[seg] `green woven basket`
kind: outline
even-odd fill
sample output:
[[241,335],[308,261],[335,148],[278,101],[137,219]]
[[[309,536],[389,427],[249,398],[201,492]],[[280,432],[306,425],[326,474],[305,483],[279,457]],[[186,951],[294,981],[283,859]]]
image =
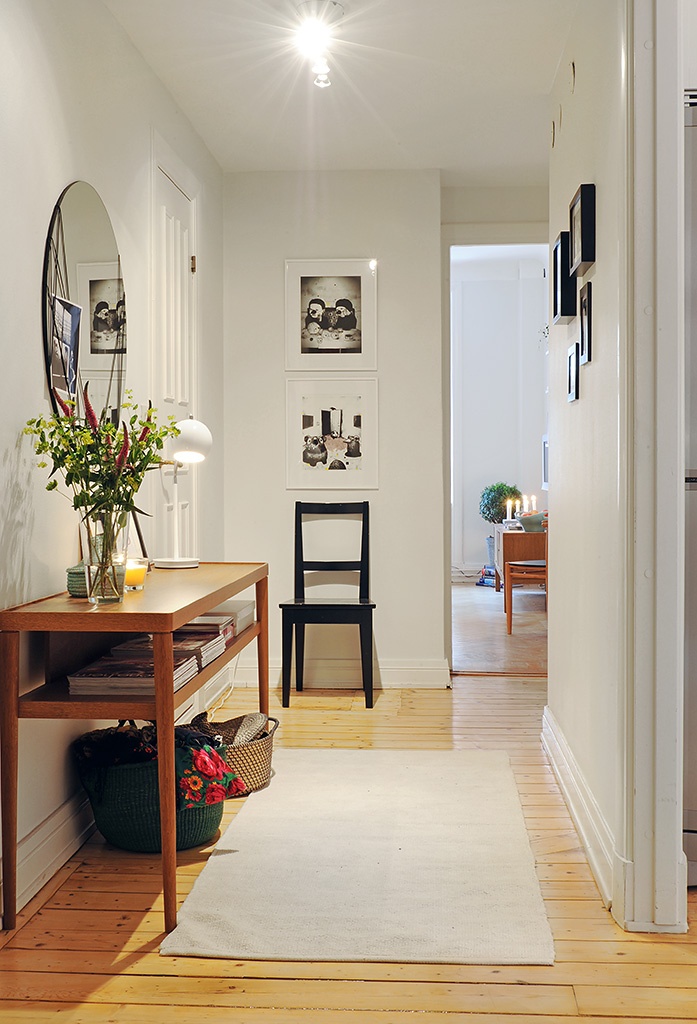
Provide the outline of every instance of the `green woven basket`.
[[[140,763],[110,766],[81,773],[81,781],[89,797],[97,828],[109,843],[125,850],[148,853],[161,851],[160,813],[157,760]],[[187,849],[210,841],[219,829],[223,813],[223,801],[210,805],[181,809],[176,812],[177,849]]]

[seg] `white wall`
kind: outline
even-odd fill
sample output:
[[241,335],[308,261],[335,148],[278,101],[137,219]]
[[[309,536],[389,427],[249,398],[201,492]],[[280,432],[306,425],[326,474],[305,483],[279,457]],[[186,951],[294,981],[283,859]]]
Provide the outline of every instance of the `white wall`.
[[[549,349],[550,526],[549,531],[549,675],[547,724],[557,745],[555,754],[586,808],[586,837],[606,898],[612,888],[611,863],[623,830],[621,814],[623,720],[619,712],[623,693],[624,611],[626,568],[627,467],[624,395],[627,384],[621,373],[626,356],[622,305],[624,292],[622,250],[625,233],[625,97],[622,77],[623,5],[591,0],[578,11],[552,92],[551,114],[557,122],[556,141],[550,160],[550,245],[569,225],[569,204],[581,183],[596,183],[596,261],[583,279],[593,283],[592,361],[580,369],[580,400],[567,402],[566,373],[568,347],[578,339],[579,321],[551,327]],[[575,63],[575,85],[572,92],[570,64]]]
[[[128,378],[138,400],[148,399],[150,352],[150,218],[151,132],[156,128],[201,182],[201,300],[207,415],[215,431],[220,415],[221,292],[220,288],[222,175],[210,155],[110,15],[95,0],[3,0],[0,40],[0,136],[4,141],[0,172],[4,244],[0,253],[0,279],[3,283],[3,329],[0,339],[4,372],[0,377],[0,601],[5,607],[65,589],[65,570],[77,557],[77,521],[68,501],[44,491],[45,473],[35,467],[29,440],[20,434],[27,418],[49,410],[45,380],[41,326],[41,280],[44,243],[53,206],[66,185],[77,178],[88,181],[99,191],[110,215],[121,254],[128,307],[129,341]],[[80,825],[70,818],[81,800],[68,760],[68,741],[91,725],[83,722],[22,722],[20,726],[19,877],[21,898],[25,900],[72,849]],[[206,553],[222,555],[220,477],[213,469],[204,480]]]
[[[368,498],[371,504],[372,590],[376,602],[375,649],[382,684],[445,685],[448,681],[443,634],[444,619],[441,324],[440,313],[440,194],[438,173],[342,172],[313,175],[271,173],[232,175],[226,180],[226,312],[226,449],[228,453],[226,484],[226,558],[261,559],[270,562],[270,651],[272,678],[280,671],[280,613],[273,609],[292,594],[292,548],[293,506],[296,499],[333,500]],[[373,491],[288,491],[285,481],[284,260],[325,258],[377,258],[378,340],[379,487]],[[321,628],[307,641],[308,684],[355,685],[360,676],[357,630],[347,627],[345,637]]]
[[530,257],[511,256],[511,247],[492,247],[485,255],[478,246],[473,251],[454,249],[451,264],[451,296],[453,428],[453,500],[452,565],[456,569],[468,572],[480,570],[486,559],[485,538],[492,534],[493,527],[479,515],[479,501],[483,488],[500,480],[516,486],[526,495],[536,494],[538,508],[546,508],[546,495],[541,489],[541,436],[547,430],[546,385],[546,339],[543,331],[548,319],[548,287],[546,277],[546,247],[530,248]]

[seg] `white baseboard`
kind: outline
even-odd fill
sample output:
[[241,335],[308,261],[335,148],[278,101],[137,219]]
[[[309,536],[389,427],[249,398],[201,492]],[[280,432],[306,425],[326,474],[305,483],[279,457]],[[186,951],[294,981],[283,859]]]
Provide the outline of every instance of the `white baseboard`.
[[618,885],[617,870],[622,874],[632,866],[619,864],[615,851],[614,837],[589,788],[560,727],[549,707],[545,707],[543,717],[542,740],[582,843],[605,905],[610,908],[613,902],[613,887]]
[[94,821],[89,802],[84,793],[80,792],[59,807],[17,844],[17,899],[18,909],[22,908],[86,841],[94,830]]
[[[374,688],[449,688],[451,683],[448,661],[436,659],[416,662],[404,662],[395,659],[382,661],[374,667]],[[355,689],[361,686],[361,667],[359,659],[337,659],[329,660],[307,659],[304,676],[304,684],[307,689],[318,688]],[[240,658],[235,675],[234,683],[235,687],[257,687],[257,671],[256,660],[245,662]],[[269,664],[270,687],[280,686],[281,676],[281,661]]]

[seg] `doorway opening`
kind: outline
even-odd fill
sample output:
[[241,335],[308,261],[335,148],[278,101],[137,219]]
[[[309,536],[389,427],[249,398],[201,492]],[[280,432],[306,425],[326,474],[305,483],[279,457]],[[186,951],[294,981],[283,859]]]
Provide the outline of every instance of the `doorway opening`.
[[544,593],[527,590],[516,595],[513,635],[507,636],[502,590],[495,589],[493,543],[494,525],[480,517],[479,502],[483,488],[499,481],[515,486],[541,509],[546,507],[546,481],[543,477],[543,439],[547,438],[548,396],[548,246],[541,244],[451,245],[450,250],[451,418],[451,509],[452,669],[454,674],[545,675],[547,638]]

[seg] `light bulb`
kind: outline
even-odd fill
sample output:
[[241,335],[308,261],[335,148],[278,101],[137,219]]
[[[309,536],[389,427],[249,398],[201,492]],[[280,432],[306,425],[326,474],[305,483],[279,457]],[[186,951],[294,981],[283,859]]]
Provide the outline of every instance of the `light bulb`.
[[324,57],[318,57],[311,69],[314,74],[327,76],[330,70],[328,63]]
[[326,74],[319,74],[314,80],[315,85],[320,88],[325,88],[331,85],[331,82]]
[[326,24],[317,18],[311,16],[302,23],[296,34],[296,43],[303,56],[315,59],[326,51],[331,35],[331,30]]

